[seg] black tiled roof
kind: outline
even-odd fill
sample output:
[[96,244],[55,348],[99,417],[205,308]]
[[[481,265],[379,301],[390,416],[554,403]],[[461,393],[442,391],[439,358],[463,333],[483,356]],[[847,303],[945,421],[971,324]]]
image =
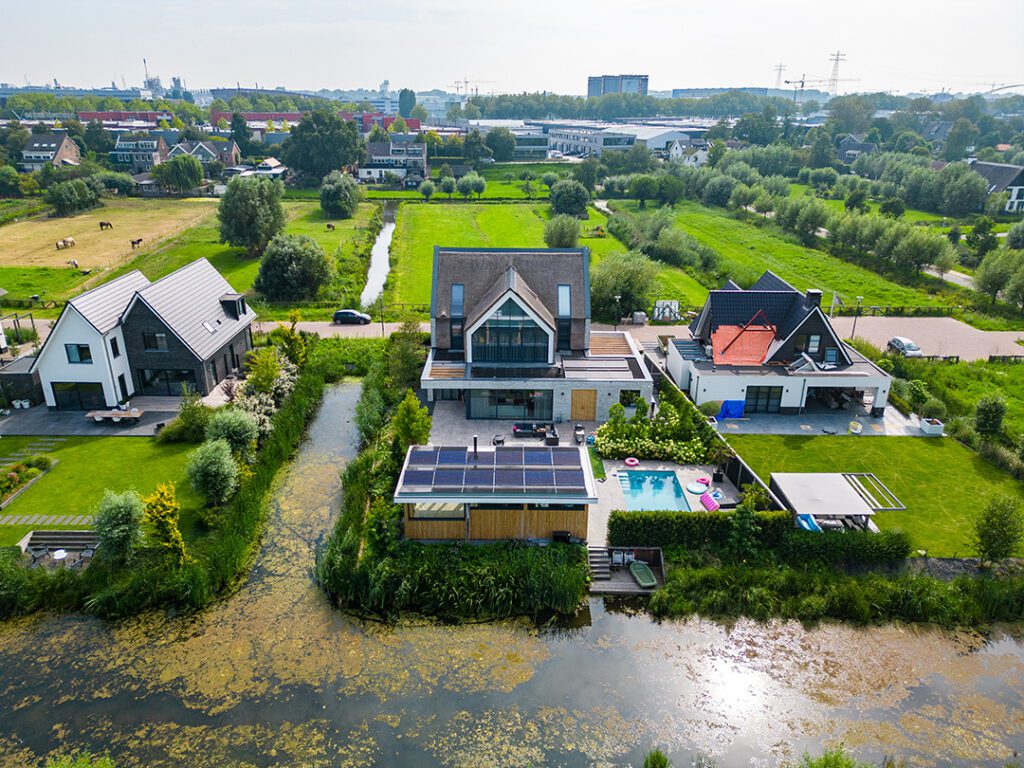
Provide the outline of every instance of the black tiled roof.
[[756,323],[763,324],[763,318],[776,327],[777,338],[785,338],[796,329],[812,310],[814,306],[807,306],[805,296],[773,273],[766,271],[749,290],[728,287],[710,292],[704,308],[690,328],[692,337],[705,340],[721,325],[741,326],[751,322],[760,311],[763,315]]
[[769,270],[766,270],[750,288],[751,291],[782,291],[797,292],[795,288]]

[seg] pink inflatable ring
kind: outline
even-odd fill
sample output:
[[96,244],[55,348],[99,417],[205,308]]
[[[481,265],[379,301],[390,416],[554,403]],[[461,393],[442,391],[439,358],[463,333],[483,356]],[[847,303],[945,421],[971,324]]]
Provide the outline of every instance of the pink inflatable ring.
[[624,460],[624,464],[629,467],[635,467],[640,464],[640,460],[634,457],[629,457]]

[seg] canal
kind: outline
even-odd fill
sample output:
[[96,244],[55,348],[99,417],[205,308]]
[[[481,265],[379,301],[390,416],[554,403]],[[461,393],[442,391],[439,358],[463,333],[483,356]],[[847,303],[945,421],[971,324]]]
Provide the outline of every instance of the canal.
[[1002,765],[1024,744],[1024,640],[999,631],[991,636],[901,626],[861,629],[836,624],[807,629],[796,623],[713,622],[702,620],[658,623],[627,605],[592,600],[574,622],[541,628],[523,620],[453,627],[418,621],[392,626],[355,620],[331,608],[311,579],[314,551],[338,508],[339,471],[357,450],[353,410],[360,389],[350,382],[331,389],[303,447],[276,488],[271,517],[254,569],[238,592],[196,616],[176,617],[152,615],[113,625],[78,615],[34,617],[0,624],[0,766],[34,768],[49,754],[81,748],[110,751],[119,766],[540,766],[640,765],[644,751],[659,745],[682,767],[698,754],[711,755],[719,765],[770,765],[842,740],[864,760],[895,754],[915,764]]
[[383,225],[372,247],[366,283],[360,298],[360,304],[364,307],[369,307],[379,298],[384,289],[390,269],[390,247],[395,229],[398,201],[387,201],[384,205],[382,215]]

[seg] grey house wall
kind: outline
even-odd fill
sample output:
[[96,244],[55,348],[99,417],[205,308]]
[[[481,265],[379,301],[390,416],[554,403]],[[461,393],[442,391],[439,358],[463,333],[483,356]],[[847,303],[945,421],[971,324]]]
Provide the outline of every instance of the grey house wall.
[[[245,354],[252,347],[249,327],[226,341],[214,355],[204,360],[199,359],[149,307],[139,300],[123,320],[123,333],[127,356],[131,366],[131,375],[135,391],[140,394],[143,386],[139,376],[139,369],[159,369],[194,370],[198,392],[203,395],[209,394],[226,375],[229,371],[225,364],[225,355],[230,365],[229,347],[233,344],[240,366],[244,363]],[[146,333],[162,333],[166,335],[168,349],[164,351],[145,350],[143,338]],[[217,361],[217,376],[215,380],[210,363],[211,359]]]
[[771,359],[775,361],[789,362],[797,358],[796,345],[802,336],[818,335],[821,337],[818,353],[807,355],[820,364],[825,361],[825,348],[830,347],[836,347],[841,361],[845,351],[833,342],[832,332],[826,320],[816,313],[808,316],[805,320],[785,343],[773,354]]

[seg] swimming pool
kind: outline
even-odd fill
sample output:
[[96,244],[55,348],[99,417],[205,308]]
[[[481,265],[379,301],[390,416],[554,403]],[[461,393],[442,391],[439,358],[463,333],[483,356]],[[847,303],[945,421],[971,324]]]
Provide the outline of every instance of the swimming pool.
[[677,510],[686,511],[690,510],[684,491],[673,471],[639,471],[631,470],[618,472],[620,484],[629,510]]

